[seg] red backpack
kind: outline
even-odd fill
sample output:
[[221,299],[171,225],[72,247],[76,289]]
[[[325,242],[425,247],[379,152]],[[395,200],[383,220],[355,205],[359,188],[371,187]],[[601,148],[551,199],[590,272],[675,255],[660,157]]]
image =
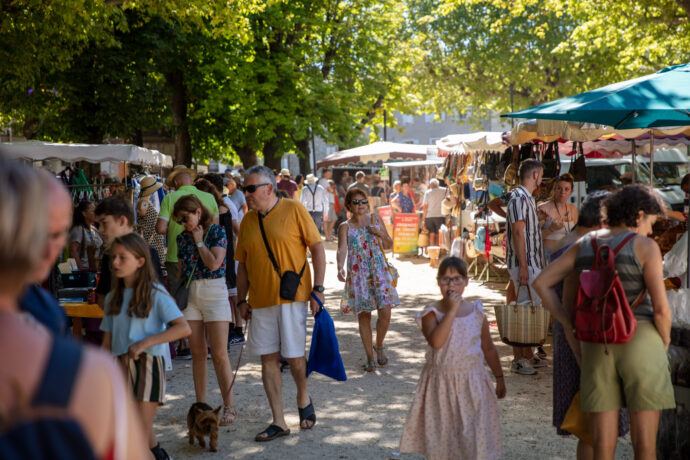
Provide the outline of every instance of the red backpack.
[[[581,341],[593,343],[615,344],[626,343],[630,341],[637,327],[637,321],[632,311],[646,297],[647,289],[643,290],[631,306],[628,301],[615,266],[615,257],[620,251],[636,234],[631,232],[612,251],[608,245],[597,246],[596,238],[591,237],[591,242],[594,252],[594,259],[591,270],[583,270],[580,275],[574,318],[575,335]],[[608,257],[604,261],[603,252],[608,252]]]

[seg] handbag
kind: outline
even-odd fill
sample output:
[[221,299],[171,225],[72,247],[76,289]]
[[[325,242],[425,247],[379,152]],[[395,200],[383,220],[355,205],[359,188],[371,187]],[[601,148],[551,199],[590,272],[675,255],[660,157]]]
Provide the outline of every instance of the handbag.
[[541,305],[535,306],[531,295],[531,291],[527,285],[519,285],[518,290],[522,287],[528,287],[529,303],[513,301],[506,305],[503,304],[495,306],[495,311],[500,337],[503,342],[512,346],[538,346],[545,341],[547,334],[550,316],[549,311]]
[[338,381],[346,381],[347,378],[343,362],[339,350],[339,346],[334,326],[333,320],[321,301],[314,293],[311,293],[312,298],[317,302],[320,308],[314,317],[314,323],[312,337],[306,371],[308,377],[311,372],[317,372]]
[[280,286],[279,293],[280,297],[287,300],[294,301],[307,263],[306,259],[299,273],[288,270],[282,273],[278,266],[273,253],[267,240],[263,224],[261,215],[257,213],[258,218],[263,241],[270,259],[274,268],[280,279]]
[[[393,287],[397,287],[397,283],[399,278],[399,273],[397,269],[393,265],[393,264],[388,261],[383,247],[379,237],[376,235],[376,239],[383,255],[387,270],[388,270],[392,277],[392,283]],[[376,216],[372,215],[372,225],[376,224],[375,223],[375,217]]]
[[581,394],[579,390],[575,395],[565,415],[563,422],[559,428],[574,435],[582,441],[591,446],[593,443],[592,428],[590,418],[587,413],[583,412],[581,408]]
[[519,155],[520,149],[514,145],[510,162],[505,171],[504,176],[504,183],[509,186],[513,186],[517,185],[518,179],[517,181],[518,165]]
[[457,199],[450,191],[450,186],[446,190],[445,195],[441,203],[441,211],[443,216],[450,216],[453,210],[457,203]]
[[[179,286],[173,295],[178,307],[181,311],[186,309],[188,302],[190,292],[189,287],[200,257],[195,262],[189,275],[185,283]],[[203,241],[205,242],[207,237],[210,230],[209,228],[204,237]]]
[[[586,181],[587,174],[586,169],[585,157],[583,153],[582,147],[582,143],[578,144],[579,155],[575,150],[575,143],[574,141],[573,149],[573,153],[571,157],[571,163],[569,172],[573,175],[574,182]],[[573,159],[576,157],[577,155],[577,159]]]
[[[615,266],[615,257],[626,244],[631,241],[635,234],[631,232],[612,251],[608,245],[597,246],[596,238],[591,238],[591,243],[595,254],[591,270],[582,270],[579,280],[574,319],[575,336],[582,341],[592,343],[617,344],[626,343],[631,340],[637,327],[637,321],[632,310],[637,307],[646,296],[648,290],[644,289],[630,306]],[[602,260],[604,250],[608,251],[607,261]]]
[[558,177],[560,173],[561,164],[560,163],[560,156],[558,150],[557,141],[556,141],[549,144],[543,156],[542,161],[544,165],[544,170],[543,177],[548,179]]
[[426,227],[420,233],[418,237],[418,241],[417,244],[419,247],[428,247],[430,242],[429,231]]

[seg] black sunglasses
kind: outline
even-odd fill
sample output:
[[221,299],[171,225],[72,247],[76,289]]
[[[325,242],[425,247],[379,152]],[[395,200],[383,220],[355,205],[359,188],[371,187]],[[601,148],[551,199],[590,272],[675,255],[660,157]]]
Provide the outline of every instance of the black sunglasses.
[[186,216],[176,221],[178,223],[176,224],[182,225],[188,222],[188,216]]
[[364,204],[368,204],[368,200],[366,199],[354,199],[350,202],[355,205]]
[[269,185],[269,183],[263,183],[259,184],[253,185],[248,185],[244,186],[244,192],[247,193],[254,193],[259,187]]

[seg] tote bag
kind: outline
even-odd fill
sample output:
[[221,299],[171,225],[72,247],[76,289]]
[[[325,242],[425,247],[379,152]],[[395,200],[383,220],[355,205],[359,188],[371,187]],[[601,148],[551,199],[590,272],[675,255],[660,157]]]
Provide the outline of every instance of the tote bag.
[[522,287],[527,287],[529,294],[529,303],[520,303],[513,301],[506,305],[499,305],[495,306],[495,312],[500,336],[502,341],[507,344],[513,346],[538,346],[544,342],[547,336],[550,314],[548,310],[541,305],[537,306],[534,305],[529,287],[525,285],[520,285],[518,291]]
[[319,298],[312,293],[311,296],[318,303],[320,308],[314,317],[314,322],[312,338],[307,365],[307,378],[311,372],[316,372],[339,381],[346,381],[347,377],[339,350],[339,346],[332,319],[330,315],[323,305]]

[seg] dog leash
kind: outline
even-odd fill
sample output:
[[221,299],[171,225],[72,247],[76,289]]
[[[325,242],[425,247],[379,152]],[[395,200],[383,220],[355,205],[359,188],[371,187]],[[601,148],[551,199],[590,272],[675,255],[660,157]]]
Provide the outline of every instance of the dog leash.
[[[234,385],[240,365],[243,352],[246,343],[242,343],[240,351],[232,380],[231,379],[231,384],[226,395],[230,394]],[[245,327],[248,335],[248,325],[250,320],[246,320],[246,325]]]

